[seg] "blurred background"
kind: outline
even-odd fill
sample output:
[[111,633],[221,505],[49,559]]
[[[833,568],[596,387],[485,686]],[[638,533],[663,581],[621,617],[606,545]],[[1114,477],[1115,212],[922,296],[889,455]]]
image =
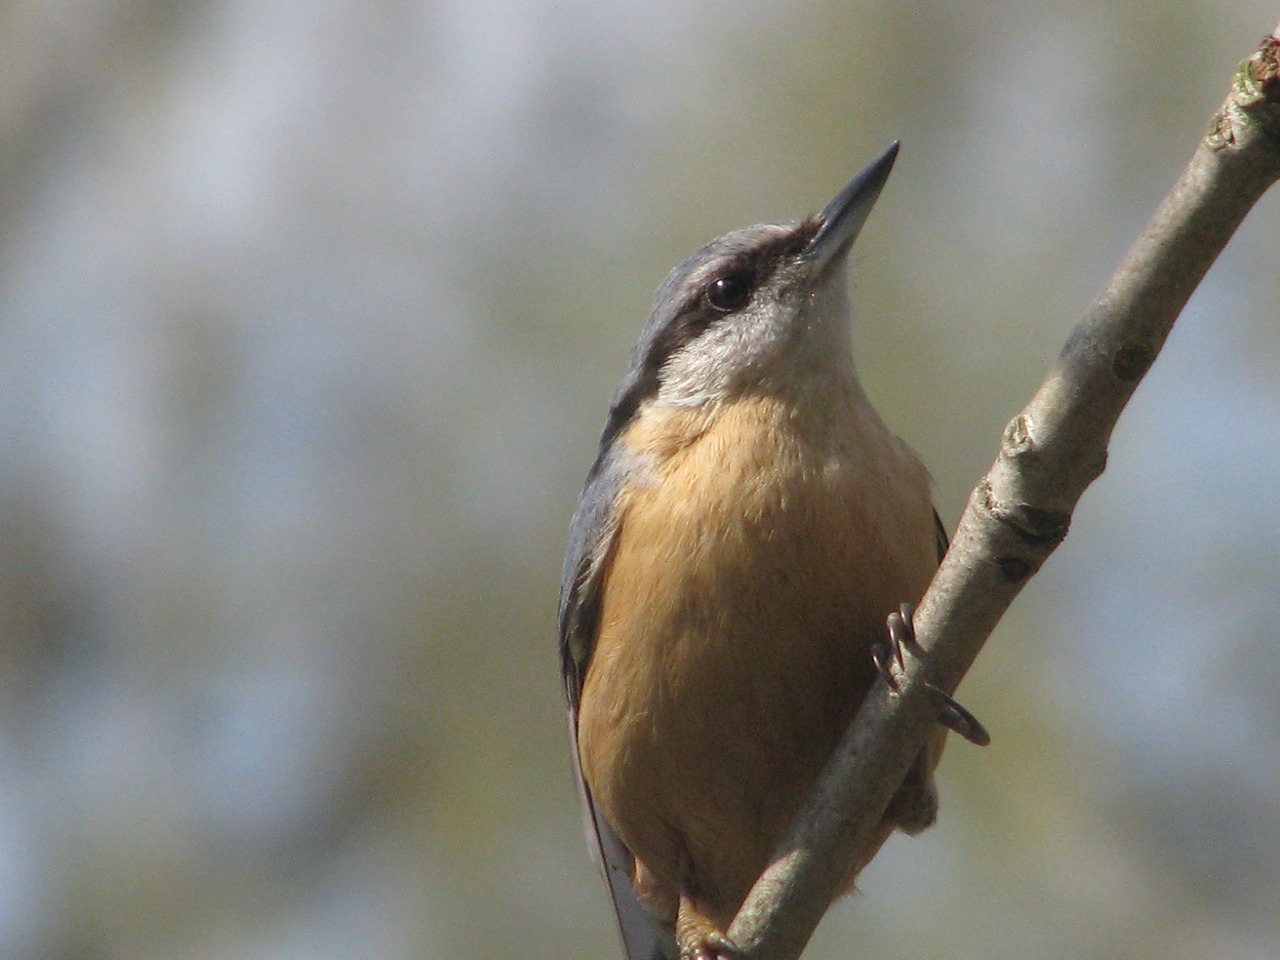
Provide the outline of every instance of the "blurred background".
[[[554,613],[564,533],[624,358],[668,267],[728,228],[811,213],[893,137],[904,151],[856,253],[857,352],[869,393],[932,467],[949,524],[1069,330],[1184,164],[1240,61],[1276,23],[1272,2],[683,3],[349,0],[16,0],[0,8],[0,957],[39,960],[267,960],[618,957],[607,901],[579,833],[557,673]],[[960,692],[996,738],[987,751],[953,743],[942,768],[942,822],[917,840],[895,839],[818,931],[808,958],[1274,958],[1280,951],[1280,329],[1279,195],[1255,210],[1202,287],[1116,433],[1109,470],[1083,500],[1071,536],[1017,603]]]

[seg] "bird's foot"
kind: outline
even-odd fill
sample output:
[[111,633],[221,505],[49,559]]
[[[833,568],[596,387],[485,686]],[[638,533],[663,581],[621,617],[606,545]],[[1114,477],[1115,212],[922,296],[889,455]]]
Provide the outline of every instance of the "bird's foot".
[[[893,690],[898,691],[905,672],[907,655],[917,656],[923,653],[915,637],[913,622],[913,607],[905,602],[898,610],[889,615],[887,622],[889,638],[887,642],[877,643],[872,649],[872,657],[877,669]],[[926,680],[926,687],[938,704],[938,721],[976,746],[984,746],[990,743],[990,735],[978,719],[948,694]]]
[[742,955],[738,948],[719,928],[715,923],[693,905],[687,897],[681,897],[676,920],[676,937],[680,950],[680,960],[738,960]]

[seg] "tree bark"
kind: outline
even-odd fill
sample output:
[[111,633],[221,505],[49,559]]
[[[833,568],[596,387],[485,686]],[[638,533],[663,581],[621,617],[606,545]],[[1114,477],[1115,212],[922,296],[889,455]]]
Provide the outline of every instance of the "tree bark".
[[1012,600],[1066,535],[1078,498],[1105,467],[1108,442],[1118,417],[1158,353],[1183,306],[1255,202],[1280,176],[1280,25],[1237,70],[1228,96],[1184,171],[1109,282],[1085,312],[1035,396],[1005,429],[996,461],[972,493],[948,553],[914,618],[921,656],[910,657],[896,691],[882,680],[871,692],[769,866],[727,932],[749,960],[797,960],[828,906],[847,880],[847,865],[874,829],[938,715],[938,698],[926,684],[953,691]]

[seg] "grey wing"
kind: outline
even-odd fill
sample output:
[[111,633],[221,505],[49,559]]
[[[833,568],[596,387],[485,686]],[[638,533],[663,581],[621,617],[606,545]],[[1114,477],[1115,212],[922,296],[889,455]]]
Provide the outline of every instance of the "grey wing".
[[939,514],[935,507],[933,513],[938,562],[941,563],[949,547],[949,539],[947,531]]
[[627,472],[621,457],[607,448],[592,468],[573,520],[562,578],[559,609],[559,635],[562,678],[569,709],[569,723],[574,770],[589,848],[608,884],[619,931],[628,960],[672,960],[676,952],[673,934],[658,925],[637,899],[631,883],[633,856],[597,809],[581,770],[577,734],[577,713],[582,686],[596,638],[601,590],[607,560],[617,528],[615,504]]

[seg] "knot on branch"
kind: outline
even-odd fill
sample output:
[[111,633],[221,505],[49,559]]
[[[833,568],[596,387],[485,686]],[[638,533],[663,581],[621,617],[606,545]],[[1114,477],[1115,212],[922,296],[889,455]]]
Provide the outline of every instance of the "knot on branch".
[[1113,356],[1112,369],[1117,379],[1124,381],[1134,381],[1144,376],[1155,357],[1155,351],[1151,343],[1132,341],[1120,347]]
[[[988,514],[1019,541],[1046,555],[1066,537],[1069,529],[1071,514],[1066,511],[1043,508],[1024,502],[1001,500],[996,496],[988,477],[980,486],[981,503]],[[1008,571],[1014,579],[1022,579],[1030,571],[1013,562],[1013,557],[1003,557],[1000,561],[1002,570]],[[1030,560],[1022,559],[1030,567],[1034,563]]]
[[1250,78],[1264,99],[1280,105],[1280,37],[1272,35],[1263,39],[1257,53],[1252,57],[1245,61]]
[[1250,127],[1260,132],[1276,149],[1280,149],[1280,38],[1272,34],[1261,41],[1258,51],[1240,64],[1233,81],[1231,95],[1214,119],[1207,138],[1208,145],[1218,150],[1234,145],[1245,130]]
[[1029,577],[1035,569],[1029,561],[1023,558],[1014,556],[1003,556],[996,558],[995,563],[1006,581],[1013,583],[1018,583]]
[[1026,415],[1020,414],[1008,424],[1002,437],[1002,448],[1005,455],[1012,458],[1021,458],[1035,450],[1035,444]]
[[[1084,489],[1105,470],[1108,455],[1105,446],[1098,447],[1087,433],[1083,438],[1056,436],[1052,444],[1042,445],[1036,436],[1032,415],[1025,410],[1008,424],[1002,436],[1000,455],[1010,469],[1016,489],[1028,488],[1039,492],[1041,500],[1047,498],[1049,477],[1058,477],[1051,484],[1057,491],[1071,493],[1070,502],[1074,503]],[[1113,372],[1118,376],[1117,365],[1136,379],[1142,374],[1135,371],[1137,366],[1148,367],[1154,358],[1154,353],[1147,353],[1147,348],[1135,345],[1129,354],[1124,347],[1113,359]],[[1064,488],[1061,480],[1066,477],[1074,477],[1079,486],[1071,482]],[[1051,515],[1070,517],[1070,512],[1053,511]]]

